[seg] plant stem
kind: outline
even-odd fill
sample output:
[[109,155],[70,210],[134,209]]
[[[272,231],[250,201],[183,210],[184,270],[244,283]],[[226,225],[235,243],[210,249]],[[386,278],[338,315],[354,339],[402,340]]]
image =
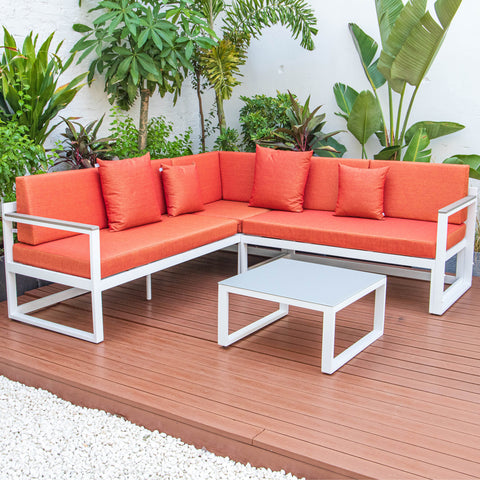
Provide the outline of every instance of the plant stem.
[[141,88],[141,101],[140,108],[139,131],[138,146],[140,151],[145,149],[147,145],[147,136],[148,114],[150,91],[148,88]]
[[394,126],[393,104],[392,88],[388,85],[389,105],[390,128],[390,145],[395,145]]
[[203,109],[203,104],[201,92],[201,74],[200,69],[197,69],[195,73],[196,75],[197,84],[196,86],[198,103],[200,119],[201,127],[201,146],[202,152],[206,152],[206,142],[205,121]]
[[395,133],[395,139],[397,143],[401,146],[403,142],[403,137],[401,141],[399,138],[401,120],[401,116],[406,87],[406,83],[405,81],[401,94],[398,108],[397,117],[397,123]]
[[406,115],[404,121],[401,134],[400,140],[400,144],[403,144],[408,122],[416,95],[419,89],[419,85],[417,85],[414,91],[410,100]]
[[217,111],[219,130],[220,128],[220,133],[224,131],[226,128],[226,123],[224,110],[223,103],[223,99],[220,93],[216,92],[215,91],[216,99]]

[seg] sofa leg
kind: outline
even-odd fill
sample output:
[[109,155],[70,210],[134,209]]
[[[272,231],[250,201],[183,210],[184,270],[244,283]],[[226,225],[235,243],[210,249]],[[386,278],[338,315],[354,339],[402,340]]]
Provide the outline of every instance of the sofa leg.
[[248,269],[248,244],[244,243],[245,242],[240,242],[238,245],[238,265],[237,267],[238,273],[242,273],[247,271]]
[[145,277],[146,279],[146,300],[151,300],[152,298],[152,289],[151,276],[150,274]]
[[103,316],[102,296],[102,292],[99,290],[95,290],[91,292],[92,302],[92,308],[93,330],[93,335],[91,341],[94,343],[101,343],[104,339]]

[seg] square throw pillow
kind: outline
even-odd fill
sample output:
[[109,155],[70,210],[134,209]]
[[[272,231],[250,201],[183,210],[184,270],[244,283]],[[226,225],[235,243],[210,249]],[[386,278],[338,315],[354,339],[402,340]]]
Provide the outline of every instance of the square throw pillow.
[[297,152],[277,150],[261,147],[257,145],[255,166],[254,183],[249,205],[259,207],[296,212],[302,212],[305,187],[310,166],[310,162],[313,152]]
[[162,178],[168,215],[173,216],[200,211],[204,209],[197,169],[195,164],[189,165],[178,165],[174,166],[168,165],[163,165]]
[[161,221],[161,212],[157,194],[155,190],[154,175],[151,165],[149,152],[142,157],[113,161],[98,160],[102,191],[107,213],[109,229],[113,231],[118,231],[145,224]]
[[386,176],[388,171],[388,167],[384,167],[375,169],[366,169],[346,166],[339,163],[339,179],[338,194],[335,215],[369,218],[381,220],[384,216],[384,187]]

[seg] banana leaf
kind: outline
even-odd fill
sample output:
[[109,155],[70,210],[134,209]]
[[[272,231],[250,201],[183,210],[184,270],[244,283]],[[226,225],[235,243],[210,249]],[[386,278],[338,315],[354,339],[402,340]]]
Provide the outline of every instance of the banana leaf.
[[347,122],[352,109],[354,103],[358,96],[358,92],[349,86],[341,83],[336,83],[334,86],[334,93],[337,104],[344,114],[338,112],[337,115],[342,116]]
[[358,96],[351,111],[347,124],[348,129],[363,146],[365,145],[368,140],[382,125],[381,110],[377,100],[370,91],[362,91]]
[[382,86],[386,81],[386,79],[378,69],[378,59],[373,61],[378,49],[378,44],[373,38],[368,35],[357,25],[353,23],[349,23],[349,29],[352,35],[353,41],[360,58],[364,72],[373,88],[376,89]]
[[403,161],[420,162],[430,162],[431,156],[431,149],[426,148],[429,146],[430,141],[427,134],[425,129],[421,128],[416,131],[416,132],[408,146],[404,156]]
[[407,131],[405,137],[405,142],[408,144],[419,129],[423,128],[426,132],[429,138],[429,139],[433,139],[453,133],[454,133],[465,128],[464,125],[459,124],[459,123],[443,121],[444,122],[432,121],[421,121],[423,122],[418,122],[411,126]]

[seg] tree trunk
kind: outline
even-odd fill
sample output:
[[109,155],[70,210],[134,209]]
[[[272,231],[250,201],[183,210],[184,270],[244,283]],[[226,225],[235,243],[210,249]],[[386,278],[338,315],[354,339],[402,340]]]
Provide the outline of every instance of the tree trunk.
[[150,93],[149,89],[143,88],[141,90],[140,119],[139,120],[139,129],[138,146],[140,150],[144,150],[147,146],[147,135],[148,115],[149,101],[150,97]]
[[197,93],[198,102],[200,118],[201,126],[201,146],[202,152],[206,152],[206,141],[205,122],[203,109],[203,105],[201,91],[201,74],[198,68],[195,73],[196,73],[196,77],[197,83],[196,87]]
[[226,122],[223,103],[223,98],[216,92],[215,91],[217,108],[218,124],[220,129],[220,133],[222,133],[225,129],[226,131]]

